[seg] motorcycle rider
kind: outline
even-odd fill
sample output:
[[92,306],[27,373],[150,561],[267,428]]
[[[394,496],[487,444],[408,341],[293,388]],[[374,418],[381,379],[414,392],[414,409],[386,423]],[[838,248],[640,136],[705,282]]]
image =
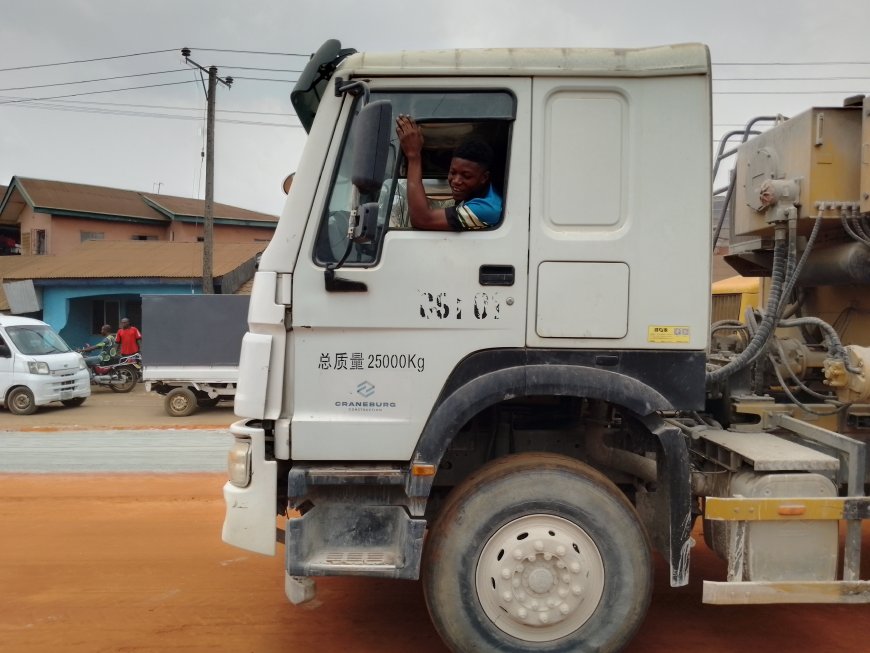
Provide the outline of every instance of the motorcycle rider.
[[86,346],[81,349],[82,354],[99,349],[101,353],[90,356],[85,356],[85,361],[88,367],[92,368],[97,365],[109,365],[117,359],[118,353],[117,343],[111,325],[105,324],[101,327],[100,333],[103,337],[103,340],[92,346]]

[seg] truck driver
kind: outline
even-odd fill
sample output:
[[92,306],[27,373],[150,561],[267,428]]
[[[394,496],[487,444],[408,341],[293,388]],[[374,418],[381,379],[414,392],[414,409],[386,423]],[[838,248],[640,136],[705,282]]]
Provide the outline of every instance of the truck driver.
[[493,152],[489,145],[481,140],[468,140],[459,145],[453,153],[447,180],[451,190],[454,202],[453,206],[441,207],[430,207],[423,184],[422,173],[422,159],[423,137],[421,128],[410,116],[398,115],[396,131],[407,162],[407,196],[411,225],[417,229],[458,231],[486,229],[497,225],[501,218],[503,203],[502,199],[492,186],[490,170],[493,158]]

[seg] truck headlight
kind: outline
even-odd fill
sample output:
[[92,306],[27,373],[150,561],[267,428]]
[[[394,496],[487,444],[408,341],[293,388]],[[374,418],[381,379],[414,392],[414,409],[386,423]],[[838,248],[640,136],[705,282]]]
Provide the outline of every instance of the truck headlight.
[[251,472],[251,445],[250,441],[237,439],[231,447],[228,453],[228,475],[230,483],[236,486],[244,488],[248,486],[250,482]]
[[50,373],[48,364],[45,362],[28,362],[28,369],[31,374],[46,374],[46,375]]
[[79,363],[79,370],[88,368],[84,358],[85,357],[80,356]]

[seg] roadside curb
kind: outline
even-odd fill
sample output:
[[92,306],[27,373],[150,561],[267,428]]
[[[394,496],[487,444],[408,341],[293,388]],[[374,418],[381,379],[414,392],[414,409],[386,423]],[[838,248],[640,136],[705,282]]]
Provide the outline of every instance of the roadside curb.
[[75,425],[53,426],[35,426],[0,430],[0,434],[5,433],[57,433],[95,431],[172,431],[229,430],[230,423],[219,423],[221,424],[167,425],[151,425],[147,424],[118,426],[106,425]]

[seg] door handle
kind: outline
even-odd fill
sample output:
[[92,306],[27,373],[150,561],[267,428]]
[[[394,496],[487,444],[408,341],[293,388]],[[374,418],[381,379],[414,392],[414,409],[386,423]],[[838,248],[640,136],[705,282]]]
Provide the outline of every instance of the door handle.
[[479,284],[486,286],[511,286],[514,284],[515,276],[514,266],[508,265],[484,265],[479,268]]

